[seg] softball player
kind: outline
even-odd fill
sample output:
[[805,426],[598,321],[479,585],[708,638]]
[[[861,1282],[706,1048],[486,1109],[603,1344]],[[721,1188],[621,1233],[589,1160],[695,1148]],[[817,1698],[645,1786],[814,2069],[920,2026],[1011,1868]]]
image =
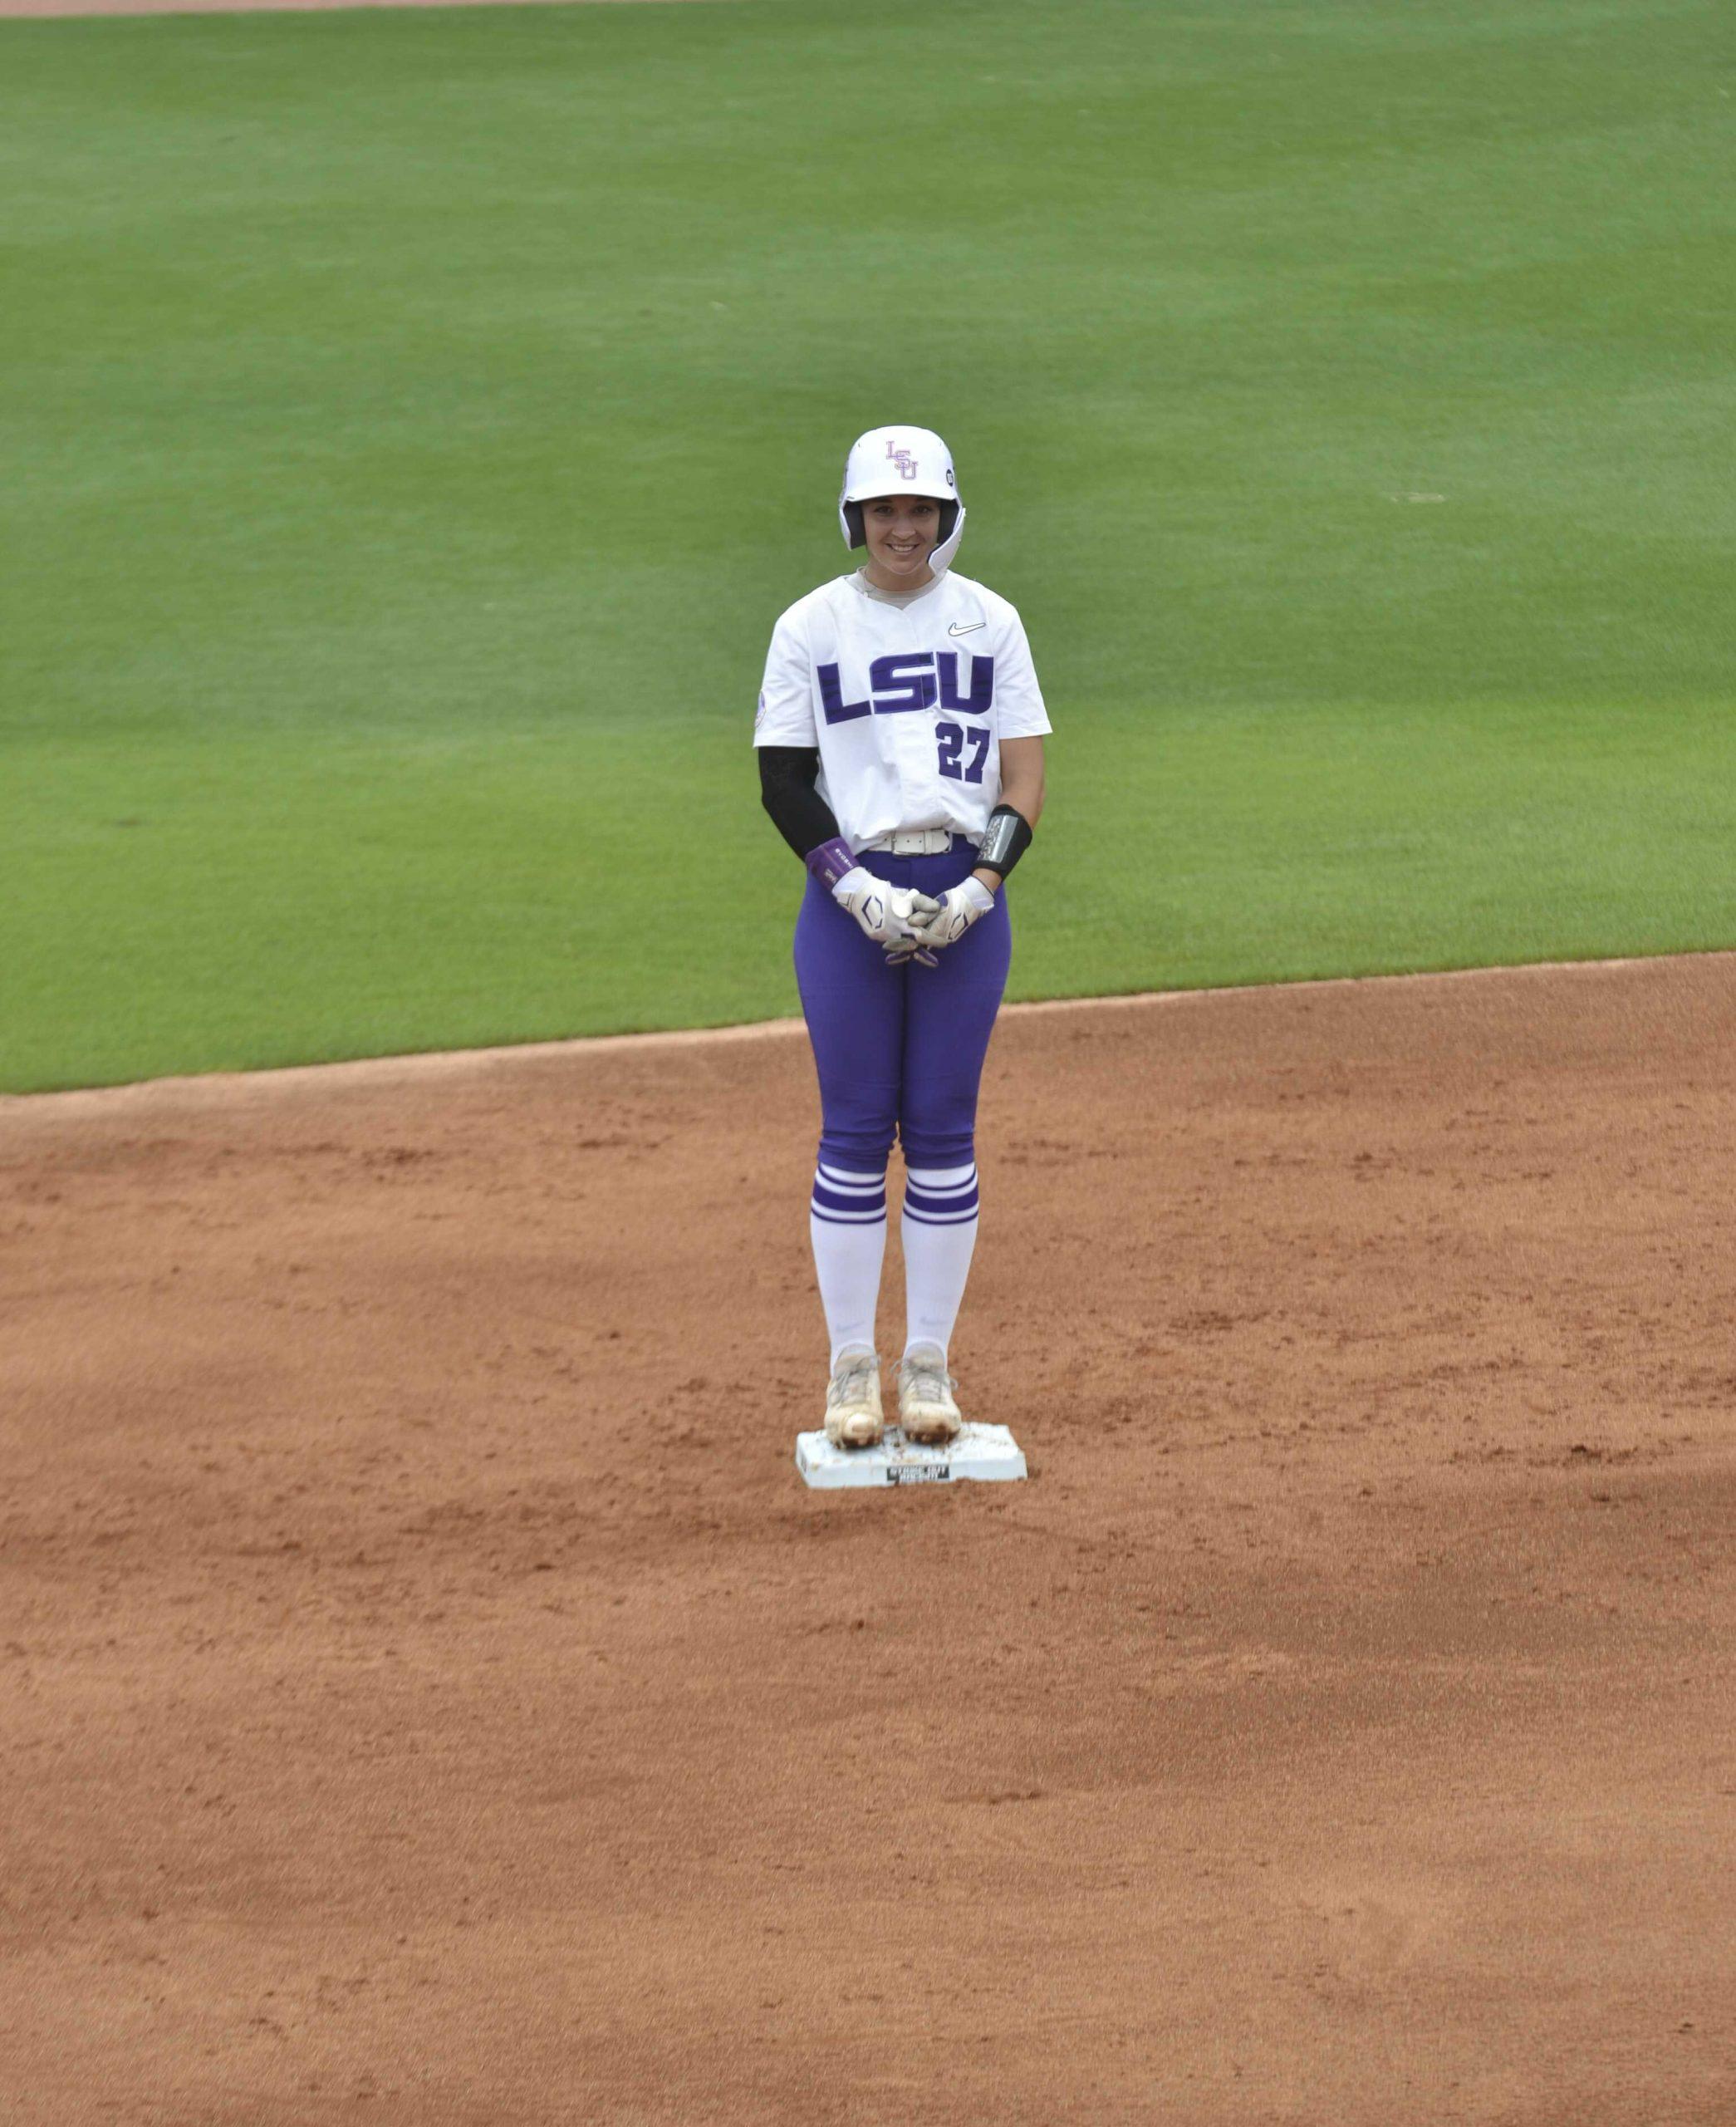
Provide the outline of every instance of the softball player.
[[1043,735],[1051,730],[1019,614],[1004,598],[950,570],[966,519],[949,452],[925,429],[885,428],[865,434],[849,452],[839,509],[846,547],[867,550],[866,565],[817,588],[784,612],[773,632],[755,727],[764,808],[810,874],[795,928],[795,970],[821,1083],[822,1129],[810,1209],[810,1233],[832,1353],[825,1421],[828,1439],[848,1447],[877,1445],[885,1428],[874,1329],[886,1234],[885,1167],[896,1136],[906,1168],[901,1228],[905,1265],[907,1342],[898,1373],[900,1422],[910,1439],[944,1443],[960,1428],[947,1355],[976,1240],[979,1208],[973,1130],[979,1079],[1009,965],[1011,936],[1003,883],[1030,842],[1044,801]]

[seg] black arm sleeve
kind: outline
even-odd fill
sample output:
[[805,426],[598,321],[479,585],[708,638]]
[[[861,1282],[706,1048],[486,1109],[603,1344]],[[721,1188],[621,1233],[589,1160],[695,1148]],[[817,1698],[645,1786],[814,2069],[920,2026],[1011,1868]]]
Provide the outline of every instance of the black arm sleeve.
[[819,770],[819,749],[767,746],[758,749],[763,805],[782,836],[798,857],[840,836],[838,821],[816,788]]

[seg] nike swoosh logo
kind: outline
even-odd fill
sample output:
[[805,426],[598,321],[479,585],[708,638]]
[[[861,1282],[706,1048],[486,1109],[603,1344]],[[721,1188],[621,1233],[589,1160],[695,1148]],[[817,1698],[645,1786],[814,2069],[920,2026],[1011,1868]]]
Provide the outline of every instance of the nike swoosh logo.
[[949,636],[957,637],[981,628],[986,626],[986,622],[980,622],[961,625],[956,622],[950,625],[948,631]]

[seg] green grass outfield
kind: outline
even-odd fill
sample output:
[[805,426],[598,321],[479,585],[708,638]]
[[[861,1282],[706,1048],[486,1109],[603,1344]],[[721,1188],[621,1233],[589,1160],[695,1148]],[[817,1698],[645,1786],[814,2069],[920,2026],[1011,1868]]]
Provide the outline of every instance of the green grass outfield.
[[910,418],[949,436],[973,514],[960,563],[1022,607],[1055,717],[1050,817],[1016,884],[1015,993],[1027,996],[1736,945],[1733,429],[1736,430],[1736,80],[1724,0],[743,0],[743,3],[1,24],[0,1086],[21,1090],[187,1070],[761,1017],[794,1009],[787,938],[799,876],[758,809],[748,735],[762,654],[776,612],[846,562],[832,513],[843,448],[863,426]]

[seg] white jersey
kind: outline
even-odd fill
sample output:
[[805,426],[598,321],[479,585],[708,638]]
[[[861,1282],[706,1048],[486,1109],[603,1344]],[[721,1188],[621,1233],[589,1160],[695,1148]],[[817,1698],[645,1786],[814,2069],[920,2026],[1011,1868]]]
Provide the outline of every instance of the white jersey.
[[1000,741],[1051,732],[1022,624],[1014,606],[983,586],[950,570],[916,593],[895,600],[875,594],[859,573],[839,577],[812,592],[782,614],[774,630],[756,719],[755,746],[818,747],[821,764],[817,788],[854,852],[892,832],[941,828],[978,843],[1000,795]]

